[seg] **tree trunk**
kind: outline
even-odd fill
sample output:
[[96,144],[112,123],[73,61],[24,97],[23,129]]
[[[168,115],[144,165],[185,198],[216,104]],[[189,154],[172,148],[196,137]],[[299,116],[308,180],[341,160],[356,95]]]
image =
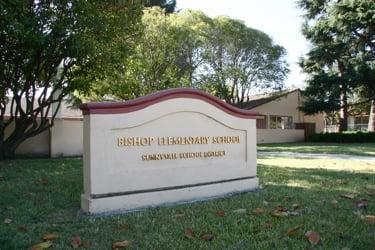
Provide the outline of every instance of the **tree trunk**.
[[13,130],[10,135],[6,138],[5,138],[4,134],[5,132],[3,128],[2,131],[2,139],[0,143],[0,159],[5,159],[14,158],[15,156],[15,152],[19,145],[28,138],[25,134],[26,129],[31,125],[31,120],[28,120],[16,118],[13,122],[14,122],[14,126]]
[[0,142],[0,160],[9,159],[14,158],[15,156],[15,151],[17,147],[13,146],[13,147],[3,139]]
[[6,139],[5,132],[6,128],[4,120],[1,120],[0,123],[0,160],[3,160],[9,158],[13,158],[15,152],[15,148],[12,153],[12,151],[11,146],[10,148],[7,142],[6,142],[9,137],[9,135]]
[[375,132],[375,99],[371,101],[370,113],[369,116],[368,131]]
[[339,115],[340,113],[339,122],[339,133],[340,133],[347,130],[347,117],[347,100],[346,89],[343,87],[341,87],[340,94],[340,110]]
[[4,149],[3,151],[4,144],[5,134],[5,130],[4,121],[2,120],[0,120],[0,160],[3,160],[5,157],[3,153]]
[[11,147],[7,144],[3,142],[0,142],[0,160],[11,159],[15,157],[15,149],[17,148]]
[[338,62],[339,76],[341,78],[340,93],[340,103],[339,122],[339,130],[338,132],[340,133],[347,130],[347,120],[348,116],[347,111],[347,87],[342,78],[344,73],[344,67],[343,63],[339,60]]

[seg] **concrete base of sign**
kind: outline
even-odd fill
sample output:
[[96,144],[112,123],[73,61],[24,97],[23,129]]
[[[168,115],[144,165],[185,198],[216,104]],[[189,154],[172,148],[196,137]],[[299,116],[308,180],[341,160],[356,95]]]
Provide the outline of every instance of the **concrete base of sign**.
[[212,184],[205,184],[188,187],[177,187],[173,189],[168,188],[167,190],[150,190],[143,192],[135,192],[128,194],[121,195],[121,194],[103,197],[89,197],[84,194],[82,195],[81,206],[84,212],[87,212],[91,214],[104,213],[109,211],[113,212],[127,210],[125,211],[141,209],[147,207],[155,207],[170,204],[191,202],[224,196],[230,194],[252,191],[258,188],[258,178],[254,177],[240,179],[219,181]]

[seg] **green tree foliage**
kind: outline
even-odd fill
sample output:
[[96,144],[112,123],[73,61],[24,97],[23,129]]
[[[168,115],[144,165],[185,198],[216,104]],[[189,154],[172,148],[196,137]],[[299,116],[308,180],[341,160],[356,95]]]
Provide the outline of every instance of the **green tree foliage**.
[[308,85],[305,92],[307,99],[303,106],[303,110],[308,113],[329,112],[340,110],[340,131],[346,130],[348,100],[348,95],[352,95],[355,93],[361,93],[363,98],[375,99],[375,66],[374,62],[375,48],[375,2],[371,0],[300,0],[299,5],[305,12],[305,23],[303,29],[303,33],[312,45],[307,57],[302,60],[301,65],[305,72],[309,74]]
[[247,27],[243,22],[225,17],[218,17],[213,19],[212,27],[208,32],[208,42],[205,57],[207,62],[204,66],[204,73],[201,78],[203,82],[207,82],[216,94],[229,103],[235,103],[240,106],[246,101],[248,101],[247,97],[258,89],[264,90],[269,89],[281,89],[283,86],[283,81],[289,71],[284,57],[286,53],[284,48],[273,43],[271,38],[263,32]]
[[186,27],[182,28],[176,20],[178,16],[175,14],[165,15],[165,11],[158,7],[145,9],[142,18],[142,34],[137,41],[132,54],[123,61],[124,68],[112,71],[105,79],[99,79],[93,83],[88,91],[84,91],[80,93],[80,97],[84,100],[94,100],[98,101],[103,100],[125,100],[148,94],[152,92],[168,88],[180,87],[184,87],[188,86],[185,72],[179,65],[181,64],[180,59],[183,53],[183,44],[188,41],[190,28]]
[[128,99],[147,94],[151,92],[167,88],[178,87],[192,87],[206,90],[231,103],[243,104],[251,91],[264,90],[269,88],[278,89],[282,88],[282,82],[288,72],[287,65],[284,59],[285,51],[282,47],[275,45],[267,35],[260,31],[249,28],[240,21],[231,19],[226,17],[210,18],[201,12],[189,11],[167,15],[159,8],[145,9],[142,19],[143,33],[139,39],[135,48],[135,53],[124,62],[125,69],[119,71],[111,78],[99,82],[88,92],[81,95],[87,99],[93,100],[113,99]]
[[187,86],[195,88],[202,88],[202,80],[199,76],[203,74],[203,66],[206,62],[206,52],[209,45],[208,34],[213,25],[212,19],[207,16],[202,12],[189,10],[187,10],[177,15],[172,25],[178,33],[180,50],[177,57],[177,64],[180,70],[179,75],[183,75]]
[[63,98],[72,91],[89,89],[91,80],[105,79],[113,70],[125,66],[121,63],[129,53],[139,29],[138,25],[142,12],[142,6],[140,1],[100,1],[72,0],[38,1],[13,0],[0,2],[0,82],[1,86],[0,99],[0,158],[13,156],[16,148],[25,140],[44,131],[52,126],[57,110],[51,105],[59,106]]

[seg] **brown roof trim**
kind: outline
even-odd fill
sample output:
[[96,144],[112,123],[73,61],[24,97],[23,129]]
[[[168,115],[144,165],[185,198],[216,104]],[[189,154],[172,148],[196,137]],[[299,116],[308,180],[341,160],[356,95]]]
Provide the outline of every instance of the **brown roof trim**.
[[258,99],[244,103],[245,107],[243,108],[249,110],[255,108],[280,98],[288,95],[292,93],[298,91],[302,91],[298,88],[278,95],[273,95],[259,99]]
[[187,88],[178,88],[176,89],[170,89],[161,91],[156,93],[141,97],[131,100],[123,102],[112,102],[90,103],[81,104],[80,108],[84,115],[95,114],[116,114],[133,112],[139,110],[143,109],[154,104],[171,99],[180,98],[188,98],[201,100],[211,104],[225,112],[233,116],[250,119],[256,119],[257,112],[246,110],[240,109],[233,106],[223,101],[218,98],[199,90]]

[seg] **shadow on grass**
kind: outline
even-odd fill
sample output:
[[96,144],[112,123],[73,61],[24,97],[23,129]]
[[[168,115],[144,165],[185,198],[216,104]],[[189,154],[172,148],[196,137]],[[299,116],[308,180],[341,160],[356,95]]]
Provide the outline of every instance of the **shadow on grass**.
[[[310,245],[303,235],[308,229],[320,232],[322,238],[316,249],[339,249],[346,247],[353,249],[372,249],[374,242],[374,225],[366,224],[361,217],[367,214],[375,214],[373,198],[363,191],[367,189],[375,189],[375,174],[315,169],[290,168],[267,165],[259,165],[258,174],[263,187],[262,191],[242,194],[216,200],[158,208],[122,215],[103,217],[79,216],[80,198],[82,191],[82,159],[41,159],[37,160],[0,162],[0,171],[3,181],[0,181],[0,236],[0,249],[25,249],[41,241],[42,235],[46,233],[56,233],[60,236],[54,242],[54,249],[69,249],[71,237],[80,236],[83,241],[89,241],[93,249],[109,249],[113,241],[132,240],[130,248],[148,249],[152,248],[169,249],[241,249],[245,248],[260,249],[307,249]],[[281,205],[293,211],[293,204],[301,205],[297,216],[274,217],[270,214],[277,205]],[[368,209],[357,209],[355,201],[363,197],[369,200]],[[287,229],[301,224],[303,226],[292,238],[286,234]],[[192,228],[196,235],[194,239],[185,238],[182,231],[186,228]],[[215,236],[214,240],[208,242],[201,240],[199,236],[204,233],[211,233]],[[352,193],[356,196],[353,200],[341,198],[340,194]],[[262,208],[264,213],[256,216],[250,212],[256,208]],[[216,217],[216,211],[225,211],[226,217]],[[337,200],[339,208],[332,207],[332,200]],[[246,209],[246,213],[234,212],[239,209]],[[3,223],[5,219],[12,219],[10,224]],[[125,224],[129,226],[118,229]]]

